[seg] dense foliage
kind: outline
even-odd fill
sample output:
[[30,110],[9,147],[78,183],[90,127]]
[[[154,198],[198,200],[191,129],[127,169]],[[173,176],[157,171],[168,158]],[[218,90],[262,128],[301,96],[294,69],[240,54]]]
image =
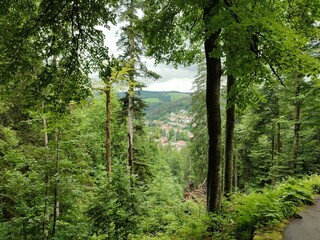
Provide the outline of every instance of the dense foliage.
[[[0,144],[0,239],[113,239],[251,239],[258,233],[268,230],[296,213],[298,206],[312,203],[314,194],[320,194],[320,137],[319,34],[320,0],[264,1],[245,0],[237,1],[123,0],[119,1],[77,0],[36,0],[18,1],[8,0],[0,3]],[[205,45],[206,67],[201,63],[191,100],[188,94],[175,92],[155,95],[147,92],[143,98],[139,91],[142,87],[141,78],[159,78],[158,74],[148,70],[143,61],[143,54],[153,55],[157,62],[169,62],[175,65],[197,63],[204,58],[202,45]],[[151,126],[146,126],[145,117],[147,103],[151,104],[147,112],[149,119],[158,119],[182,109],[190,111],[192,121],[189,127],[194,135],[189,145],[178,150],[169,144],[162,146],[157,141],[163,132]],[[119,60],[109,54],[103,42],[109,39],[99,29],[121,22]],[[189,136],[172,128],[168,133],[169,140],[186,140]],[[121,99],[112,84],[118,81],[129,89]],[[91,82],[89,75],[91,71],[99,72],[100,82]],[[232,122],[226,113],[230,108],[237,117]],[[232,86],[225,87],[225,78],[234,80]],[[232,144],[226,146],[228,136],[232,136]]]

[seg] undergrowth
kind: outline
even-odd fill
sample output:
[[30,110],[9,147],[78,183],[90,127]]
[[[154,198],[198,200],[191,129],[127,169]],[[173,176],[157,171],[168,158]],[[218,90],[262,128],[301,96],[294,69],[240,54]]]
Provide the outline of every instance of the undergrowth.
[[[221,212],[210,215],[206,214],[204,202],[198,199],[184,201],[175,206],[168,206],[168,209],[162,208],[162,210],[168,214],[168,220],[166,226],[162,226],[162,230],[151,232],[142,231],[140,234],[132,235],[129,239],[160,239],[164,240],[171,239],[184,239],[197,240],[201,239],[244,240],[249,240],[254,238],[255,233],[262,229],[275,227],[282,221],[295,215],[299,206],[313,203],[313,194],[320,194],[320,176],[314,175],[300,179],[289,178],[285,181],[275,186],[268,187],[249,194],[234,193],[229,201],[224,200]],[[144,224],[148,223],[144,220]],[[157,216],[152,217],[157,218]]]

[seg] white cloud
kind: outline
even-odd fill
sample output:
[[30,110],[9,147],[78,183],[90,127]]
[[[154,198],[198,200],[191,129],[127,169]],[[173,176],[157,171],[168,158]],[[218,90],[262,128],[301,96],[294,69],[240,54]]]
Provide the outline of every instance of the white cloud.
[[[144,90],[155,91],[172,91],[191,92],[193,79],[194,79],[197,73],[197,66],[186,67],[180,66],[176,69],[170,65],[161,64],[154,66],[154,60],[150,58],[142,58],[148,69],[153,71],[159,74],[161,78],[157,80],[144,79],[140,80],[148,86]],[[103,31],[106,37],[105,40],[105,44],[109,49],[109,53],[115,56],[119,56],[120,51],[117,46],[116,43],[118,39],[120,26],[111,26],[110,30],[101,27],[100,29]]]
[[187,92],[191,92],[192,86],[192,80],[188,79],[177,79],[173,78],[173,79],[167,81],[157,82],[157,81],[148,85],[144,90],[153,91],[172,91]]
[[162,64],[155,66],[149,62],[148,62],[147,66],[149,70],[151,70],[161,75],[161,78],[157,80],[142,80],[147,86],[144,90],[155,91],[172,91],[191,92],[193,79],[195,78],[197,71],[195,66],[187,67],[180,66],[176,69],[170,65],[166,65]]

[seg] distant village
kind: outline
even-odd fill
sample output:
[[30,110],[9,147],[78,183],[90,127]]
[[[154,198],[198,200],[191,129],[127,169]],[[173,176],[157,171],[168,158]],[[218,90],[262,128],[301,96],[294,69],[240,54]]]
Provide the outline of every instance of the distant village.
[[148,124],[160,128],[160,132],[161,136],[157,141],[163,146],[170,146],[177,149],[179,152],[189,142],[193,135],[190,131],[191,123],[192,119],[188,111],[184,110],[180,110],[180,111],[176,113],[172,112],[167,116],[165,120],[153,120]]

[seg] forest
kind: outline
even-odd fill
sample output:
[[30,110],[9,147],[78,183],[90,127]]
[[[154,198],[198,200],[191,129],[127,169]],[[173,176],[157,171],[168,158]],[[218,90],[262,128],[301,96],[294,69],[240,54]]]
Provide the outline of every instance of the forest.
[[[0,6],[0,240],[55,240],[78,239],[99,240],[206,239],[241,240],[282,239],[282,232],[289,218],[295,217],[300,206],[312,204],[314,195],[320,193],[320,54],[320,0],[197,0],[2,0]],[[144,57],[154,58],[156,64],[164,63],[179,67],[194,64],[198,65],[198,73],[194,80],[189,113],[192,117],[190,127],[193,137],[181,151],[159,144],[160,129],[146,125],[145,109],[149,106],[138,93],[144,86],[142,79],[158,80],[161,76],[147,68]],[[102,28],[108,29],[116,25],[119,29],[118,50],[120,55],[115,57],[104,43],[112,38],[102,32]],[[91,73],[99,73],[99,82],[93,82],[90,78]],[[179,105],[175,103],[161,110],[166,111]],[[119,97],[119,90],[124,88],[126,92]]]

